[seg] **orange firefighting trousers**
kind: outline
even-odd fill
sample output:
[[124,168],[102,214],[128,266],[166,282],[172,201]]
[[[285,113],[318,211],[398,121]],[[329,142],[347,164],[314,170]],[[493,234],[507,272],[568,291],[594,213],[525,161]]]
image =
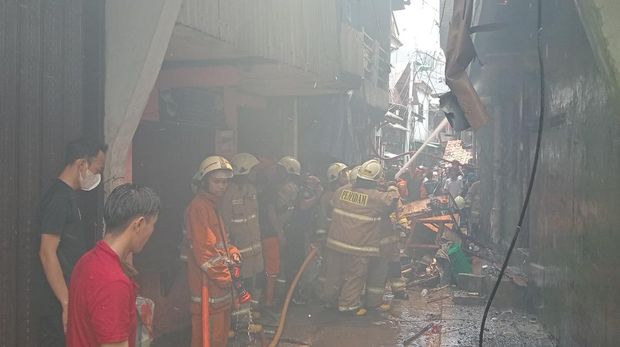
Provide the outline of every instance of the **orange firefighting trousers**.
[[[230,305],[219,309],[214,309],[214,305],[211,305],[209,318],[211,330],[211,347],[227,347],[230,325],[230,321],[231,309]],[[202,327],[201,304],[197,303],[191,303],[192,323],[192,334],[191,347],[203,347],[202,335]]]

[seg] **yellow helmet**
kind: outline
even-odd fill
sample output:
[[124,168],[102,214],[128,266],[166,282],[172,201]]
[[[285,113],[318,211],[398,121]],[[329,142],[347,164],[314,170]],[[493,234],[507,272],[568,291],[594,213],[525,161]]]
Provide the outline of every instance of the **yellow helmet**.
[[301,175],[301,166],[298,160],[296,159],[291,156],[286,156],[282,158],[281,158],[278,163],[280,166],[284,167],[289,174],[300,175]]
[[357,165],[359,166],[355,166],[351,171],[349,177],[350,175],[350,179],[351,183],[355,183],[356,180],[361,166]]
[[231,162],[233,169],[233,173],[235,176],[246,175],[250,172],[252,168],[259,164],[259,160],[254,156],[248,153],[239,153],[232,157]]
[[380,162],[376,159],[373,159],[366,162],[361,165],[358,172],[357,177],[363,179],[370,181],[378,181],[382,177],[383,173],[383,168]]
[[203,160],[198,170],[193,178],[193,182],[200,181],[208,174],[215,171],[221,170],[224,178],[232,178],[233,174],[233,170],[232,166],[229,161],[225,158],[221,156],[210,156]]
[[334,182],[338,180],[342,171],[347,169],[348,168],[346,164],[341,163],[337,162],[337,163],[332,164],[328,167],[327,172],[327,179],[329,183]]

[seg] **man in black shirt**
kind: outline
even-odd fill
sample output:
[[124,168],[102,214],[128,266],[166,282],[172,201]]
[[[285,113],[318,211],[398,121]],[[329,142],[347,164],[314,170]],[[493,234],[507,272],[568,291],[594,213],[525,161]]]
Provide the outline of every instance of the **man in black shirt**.
[[69,143],[66,148],[64,169],[44,195],[40,203],[40,240],[39,253],[41,265],[37,286],[40,292],[37,296],[37,305],[40,313],[38,342],[40,346],[65,346],[65,336],[68,308],[68,285],[71,273],[78,260],[90,247],[86,244],[81,214],[78,201],[77,190],[89,191],[97,187],[101,181],[101,173],[104,169],[106,146],[87,139],[81,139]]

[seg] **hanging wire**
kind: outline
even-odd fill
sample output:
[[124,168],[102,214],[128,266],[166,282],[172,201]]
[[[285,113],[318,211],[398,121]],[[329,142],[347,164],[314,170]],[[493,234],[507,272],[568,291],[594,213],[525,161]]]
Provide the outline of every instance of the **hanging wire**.
[[534,184],[538,166],[543,133],[545,110],[545,88],[543,51],[542,42],[542,34],[543,30],[542,21],[542,0],[538,0],[538,18],[537,43],[539,70],[540,106],[540,113],[537,140],[531,173],[527,193],[524,200],[519,219],[515,232],[504,261],[502,267],[486,305],[481,324],[479,334],[479,347],[483,346],[485,324],[487,319],[488,313],[503,277],[523,224],[529,204]]

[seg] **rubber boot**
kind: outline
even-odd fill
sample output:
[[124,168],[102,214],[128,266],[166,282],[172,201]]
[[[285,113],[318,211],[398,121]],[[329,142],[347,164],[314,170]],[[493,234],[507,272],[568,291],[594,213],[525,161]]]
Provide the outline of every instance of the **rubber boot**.
[[275,301],[275,293],[276,281],[276,277],[267,277],[266,280],[264,294],[264,306],[270,308],[274,307]]
[[367,310],[366,308],[358,308],[358,309],[342,311],[338,311],[343,315],[348,316],[361,317],[366,315],[368,311]]
[[261,323],[274,325],[278,323],[280,316],[275,307],[275,301],[276,277],[267,277],[265,282],[264,299],[261,309]]

